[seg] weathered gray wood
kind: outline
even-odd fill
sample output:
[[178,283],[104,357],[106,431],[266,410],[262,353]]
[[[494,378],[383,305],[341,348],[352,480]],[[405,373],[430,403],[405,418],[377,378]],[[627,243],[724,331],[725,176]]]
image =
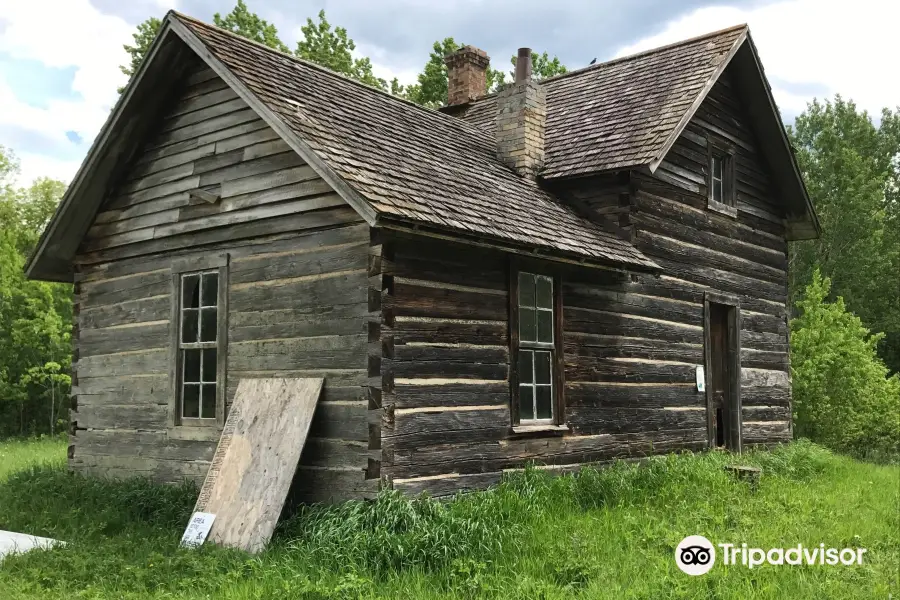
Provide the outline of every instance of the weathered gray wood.
[[253,552],[261,551],[268,542],[276,525],[297,467],[323,383],[322,379],[259,379],[241,381],[237,396],[194,510],[217,515],[207,538],[212,542]]

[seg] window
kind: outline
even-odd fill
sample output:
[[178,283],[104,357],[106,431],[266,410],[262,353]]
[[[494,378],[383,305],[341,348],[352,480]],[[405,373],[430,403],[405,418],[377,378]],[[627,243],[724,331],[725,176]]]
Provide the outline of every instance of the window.
[[708,193],[709,207],[736,217],[736,209],[734,175],[734,158],[731,152],[715,146],[714,142],[710,141],[709,145],[710,149],[709,162]]
[[218,270],[181,275],[181,292],[179,356],[180,370],[180,419],[215,419],[217,402],[217,340],[218,318]]
[[172,267],[172,314],[170,359],[172,363],[171,375],[170,426],[220,426],[224,424],[224,415],[227,320],[227,255],[219,255],[177,260]]
[[560,345],[556,319],[557,303],[557,282],[550,276],[525,272],[518,272],[513,282],[515,289],[515,300],[512,326],[516,332],[512,350],[515,362],[513,389],[513,414],[514,424],[552,424],[561,422],[560,391],[561,374],[557,362]]

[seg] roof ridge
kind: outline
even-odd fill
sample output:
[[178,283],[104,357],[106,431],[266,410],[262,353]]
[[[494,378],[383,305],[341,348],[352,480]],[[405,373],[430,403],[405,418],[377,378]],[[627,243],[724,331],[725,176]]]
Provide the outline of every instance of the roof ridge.
[[571,76],[581,74],[585,72],[599,69],[599,68],[626,61],[700,41],[704,39],[715,37],[741,29],[748,29],[747,23],[742,23],[675,42],[609,60],[566,72],[540,81],[541,84],[551,82]]
[[183,20],[189,21],[214,29],[243,42],[255,45],[266,51],[291,60],[295,62],[315,69],[353,84],[378,93],[431,114],[438,114],[444,117],[450,117],[439,111],[416,103],[410,100],[392,94],[384,90],[328,68],[312,61],[279,51],[255,40],[249,39],[215,25],[187,15],[171,8],[166,15],[172,14]]

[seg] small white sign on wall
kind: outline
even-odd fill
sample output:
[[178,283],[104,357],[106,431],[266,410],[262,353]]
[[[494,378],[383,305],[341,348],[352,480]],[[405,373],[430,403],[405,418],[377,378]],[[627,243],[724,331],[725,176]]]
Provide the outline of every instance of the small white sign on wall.
[[696,386],[698,392],[705,392],[705,374],[703,366],[696,366]]
[[181,546],[186,547],[196,547],[202,545],[206,539],[209,533],[215,519],[215,514],[200,512],[194,512],[181,540]]

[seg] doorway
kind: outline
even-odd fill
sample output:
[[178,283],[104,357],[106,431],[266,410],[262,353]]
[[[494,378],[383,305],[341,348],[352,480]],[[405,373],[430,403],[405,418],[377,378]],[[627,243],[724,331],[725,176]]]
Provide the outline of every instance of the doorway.
[[740,371],[740,311],[738,298],[708,292],[704,301],[704,355],[705,359],[708,438],[710,448],[723,448],[739,453],[742,449],[741,426]]

